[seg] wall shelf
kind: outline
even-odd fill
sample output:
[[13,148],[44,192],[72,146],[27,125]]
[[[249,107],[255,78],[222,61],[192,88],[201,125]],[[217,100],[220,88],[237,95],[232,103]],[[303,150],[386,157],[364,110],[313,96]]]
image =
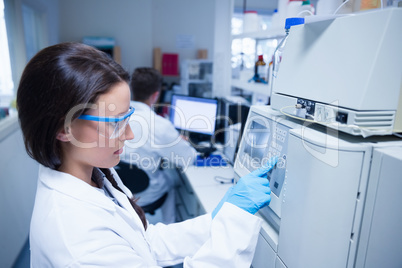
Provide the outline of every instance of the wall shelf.
[[[271,29],[245,33],[234,35],[232,35],[232,40],[239,39],[249,38],[254,39],[258,41],[268,39],[282,39],[285,35],[285,30],[281,26],[276,28],[271,28]],[[247,80],[233,79],[231,81],[231,86],[237,88],[255,93],[264,95],[269,96],[270,94],[270,85],[266,84],[251,82],[249,83]]]
[[212,96],[212,84],[213,64],[212,60],[202,59],[187,60],[182,60],[181,67],[181,78],[180,82],[181,88],[181,93],[197,97],[208,97]]
[[240,88],[240,89],[266,95],[269,95],[270,93],[270,89],[268,84],[259,83],[243,81],[238,79],[232,79],[231,83],[232,87]]
[[232,39],[252,38],[253,39],[264,39],[277,38],[281,38],[285,36],[285,32],[284,28],[279,28],[274,28],[266,30],[259,31],[253,32],[245,33],[234,35],[232,35]]

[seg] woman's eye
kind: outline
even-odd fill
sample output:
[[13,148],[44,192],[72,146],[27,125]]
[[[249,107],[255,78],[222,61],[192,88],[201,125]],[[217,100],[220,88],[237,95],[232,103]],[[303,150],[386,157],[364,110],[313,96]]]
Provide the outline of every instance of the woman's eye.
[[109,122],[109,126],[113,128],[115,128],[117,124],[117,122]]

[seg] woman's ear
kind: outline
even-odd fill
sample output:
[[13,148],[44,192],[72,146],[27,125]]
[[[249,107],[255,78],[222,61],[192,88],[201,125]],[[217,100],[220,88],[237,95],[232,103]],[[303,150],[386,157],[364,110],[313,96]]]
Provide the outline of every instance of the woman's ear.
[[66,128],[62,128],[57,134],[56,139],[57,139],[63,142],[68,142],[71,140],[69,139],[70,133],[70,128],[68,127],[64,127]]

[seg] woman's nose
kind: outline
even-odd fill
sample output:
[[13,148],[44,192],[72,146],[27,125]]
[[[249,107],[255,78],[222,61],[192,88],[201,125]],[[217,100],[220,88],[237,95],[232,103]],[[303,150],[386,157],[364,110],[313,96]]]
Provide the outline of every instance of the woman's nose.
[[127,124],[126,128],[123,134],[120,139],[120,140],[124,141],[126,140],[130,140],[134,139],[134,134],[130,126],[130,124]]

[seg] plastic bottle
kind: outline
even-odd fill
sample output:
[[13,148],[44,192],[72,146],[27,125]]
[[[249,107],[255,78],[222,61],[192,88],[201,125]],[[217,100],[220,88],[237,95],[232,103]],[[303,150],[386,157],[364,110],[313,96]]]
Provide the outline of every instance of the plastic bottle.
[[301,9],[299,13],[298,14],[299,17],[304,17],[314,15],[315,10],[312,4],[311,4],[310,0],[304,0],[302,3]]
[[272,79],[273,63],[274,57],[273,54],[270,63],[269,61],[268,68],[268,79],[267,81],[270,88],[271,88]]
[[324,0],[318,0],[316,6],[316,15],[333,15],[334,13],[337,9],[343,2],[343,0],[336,0],[332,1]]
[[258,58],[257,62],[255,64],[255,73],[254,75],[255,79],[253,79],[257,82],[267,83],[268,79],[267,80],[268,71],[268,67],[263,58],[263,55],[259,55]]
[[243,33],[254,32],[260,30],[260,24],[258,15],[256,11],[248,10],[250,11],[244,11],[243,28]]
[[275,8],[273,15],[272,14],[272,19],[271,28],[279,28],[280,26],[280,19],[278,14],[278,10],[276,9]]
[[291,27],[295,25],[304,24],[304,18],[300,18],[299,17],[295,18],[287,18],[285,24],[285,32],[286,34],[275,50],[273,56],[272,76],[271,83],[271,92],[270,96],[271,96],[273,91],[273,87],[275,83],[275,79],[276,79],[278,74],[280,63],[282,59],[282,55],[289,35],[289,31]]
[[289,1],[286,8],[286,18],[296,17],[301,10],[302,5],[303,1],[304,0],[289,0]]

